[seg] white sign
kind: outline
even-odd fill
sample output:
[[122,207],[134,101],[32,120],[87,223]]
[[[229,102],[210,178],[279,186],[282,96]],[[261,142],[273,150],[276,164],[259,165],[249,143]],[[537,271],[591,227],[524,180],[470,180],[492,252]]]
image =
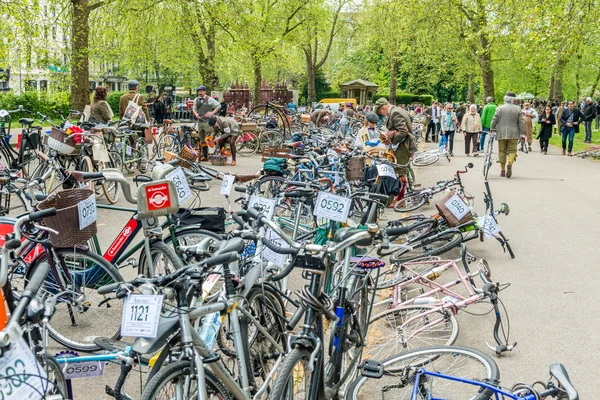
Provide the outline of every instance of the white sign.
[[165,176],[166,179],[171,180],[174,184],[177,192],[178,200],[180,205],[192,197],[192,192],[189,186],[185,173],[181,167],[178,167]]
[[319,192],[315,205],[314,214],[316,216],[339,222],[345,223],[348,217],[352,199],[325,192]]
[[97,220],[97,215],[96,198],[94,193],[90,197],[78,203],[79,229],[81,230],[85,228]]
[[[276,265],[283,266],[286,260],[287,255],[277,253],[265,246],[262,251],[262,256],[265,260],[270,261],[276,264]],[[266,230],[265,239],[275,243],[279,246],[283,248],[289,248],[289,245],[276,233],[269,229],[270,230]]]
[[459,220],[468,213],[470,209],[458,195],[459,194],[454,194],[445,204],[445,205],[455,217]]
[[377,166],[378,176],[382,177],[385,176],[394,178],[398,178],[392,166],[385,164],[380,164],[378,165]]
[[121,333],[122,336],[130,336],[152,338],[157,336],[158,322],[160,317],[163,301],[163,295],[132,295],[125,298],[123,310]]
[[477,222],[479,226],[487,237],[492,238],[500,232],[500,229],[494,217],[489,214],[485,214],[487,215],[477,218]]
[[1,399],[8,400],[36,400],[40,398],[40,395],[48,385],[47,378],[44,368],[40,365],[23,339],[20,339],[17,343],[13,344],[2,356],[0,359],[0,390]]
[[251,208],[256,208],[253,206],[258,205],[262,208],[264,216],[268,219],[272,219],[274,213],[275,205],[276,204],[274,199],[268,199],[261,197],[252,195],[250,199],[248,207]]
[[127,145],[126,148],[126,155],[131,156],[132,154],[132,150],[131,146]]
[[66,379],[73,379],[94,377],[98,376],[102,376],[104,372],[104,362],[92,361],[87,362],[65,363],[62,369]]
[[235,176],[231,175],[224,175],[223,178],[221,185],[220,194],[223,195],[228,195],[230,194],[235,180]]

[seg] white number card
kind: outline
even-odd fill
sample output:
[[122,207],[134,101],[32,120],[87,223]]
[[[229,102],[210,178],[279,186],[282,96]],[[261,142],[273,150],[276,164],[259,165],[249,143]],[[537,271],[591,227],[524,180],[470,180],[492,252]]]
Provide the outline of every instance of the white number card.
[[178,167],[165,176],[167,179],[172,181],[175,185],[178,197],[178,201],[180,205],[192,197],[192,192],[188,183],[185,173],[181,167]]
[[445,204],[445,205],[455,217],[459,220],[468,213],[470,209],[458,195],[459,194],[454,194]]
[[66,379],[74,379],[94,377],[98,376],[102,376],[104,372],[104,363],[95,361],[87,361],[89,362],[69,363],[65,363],[62,369]]
[[223,195],[228,195],[230,194],[235,180],[235,176],[231,175],[224,175],[223,178],[221,185],[220,194]]
[[492,238],[500,232],[500,229],[494,217],[489,214],[485,214],[487,215],[477,218],[477,222],[479,226],[487,237]]
[[132,147],[128,145],[126,147],[126,155],[131,156],[132,154]]
[[[286,260],[287,255],[280,254],[273,251],[265,246],[262,251],[262,256],[265,260],[270,261],[276,264],[276,265],[283,266]],[[283,248],[289,248],[288,244],[276,233],[269,229],[270,230],[266,230],[265,239],[275,243],[279,246]]]
[[378,165],[377,166],[378,176],[382,176],[381,177],[385,176],[394,178],[398,178],[394,170],[390,165],[384,164],[380,164]]
[[40,393],[44,393],[44,389],[48,384],[44,368],[38,363],[33,354],[23,339],[20,339],[5,352],[0,360],[0,377],[0,394],[4,400],[40,399]]
[[259,205],[262,208],[263,212],[268,219],[270,219],[273,217],[275,206],[275,199],[268,199],[261,197],[252,195],[250,199],[248,207],[253,209],[255,205]]
[[329,219],[335,221],[345,223],[348,217],[352,199],[325,192],[319,192],[316,202],[314,212],[315,216]]
[[122,336],[128,336],[154,338],[157,334],[158,324],[161,312],[163,301],[163,295],[132,295],[125,298],[122,320],[121,333]]
[[79,229],[81,230],[85,228],[90,225],[97,220],[97,216],[96,197],[94,193],[90,197],[78,203]]

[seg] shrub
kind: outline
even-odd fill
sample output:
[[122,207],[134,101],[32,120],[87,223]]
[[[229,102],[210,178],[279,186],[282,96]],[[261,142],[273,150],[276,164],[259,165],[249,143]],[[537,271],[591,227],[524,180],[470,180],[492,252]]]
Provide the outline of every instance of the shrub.
[[[411,104],[415,103],[419,104],[423,104],[428,107],[433,101],[433,96],[429,95],[416,95],[408,93],[399,92],[396,97],[396,104]],[[373,103],[375,103],[379,98],[384,97],[389,100],[389,94],[389,90],[383,89],[373,96]],[[388,95],[385,95],[386,92]]]
[[66,117],[69,111],[70,99],[70,93],[66,92],[61,92],[49,93],[45,91],[27,91],[18,95],[11,92],[0,94],[0,109],[13,110],[21,106],[25,109],[32,111],[35,114],[19,113],[12,114],[12,120],[24,117],[35,118],[40,117],[36,114],[39,112],[52,118],[59,118],[59,113]]
[[329,92],[325,92],[317,93],[317,101],[320,101],[321,99],[332,98],[340,98],[341,96],[340,92],[336,92],[330,91]]
[[119,101],[121,96],[127,92],[116,91],[113,91],[109,92],[106,99],[112,110],[114,114],[114,115],[118,116],[119,114]]

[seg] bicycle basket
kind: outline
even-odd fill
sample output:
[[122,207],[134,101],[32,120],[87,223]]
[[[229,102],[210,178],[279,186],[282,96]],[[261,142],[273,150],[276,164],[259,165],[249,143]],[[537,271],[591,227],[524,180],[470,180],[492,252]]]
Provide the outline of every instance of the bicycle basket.
[[186,145],[182,149],[179,154],[179,165],[186,168],[191,168],[193,163],[197,161],[198,154],[192,148]]
[[358,156],[350,158],[346,166],[346,180],[351,181],[361,180],[363,176],[363,169],[365,166],[365,161],[364,157]]
[[[454,191],[450,191],[440,202],[436,204],[436,208],[445,220],[449,227],[456,227],[464,224],[468,222],[473,220],[473,216],[470,209],[467,204],[466,200],[461,195]],[[458,196],[458,197],[463,204],[458,207],[468,207],[468,212],[459,219],[456,216],[450,208],[446,205],[454,196]]]
[[57,248],[65,248],[83,244],[97,233],[97,227],[95,221],[80,230],[78,206],[79,203],[95,195],[93,190],[86,188],[75,188],[61,191],[50,195],[49,197],[38,204],[38,208],[42,210],[54,207],[58,210],[56,216],[45,218],[44,223],[47,227],[51,228],[59,232],[60,235],[50,234],[50,241],[53,246]]
[[46,137],[46,145],[50,148],[62,154],[66,155],[70,155],[76,153],[81,150],[78,149],[79,146],[76,144],[74,136],[69,135],[64,131],[52,126],[50,135]]

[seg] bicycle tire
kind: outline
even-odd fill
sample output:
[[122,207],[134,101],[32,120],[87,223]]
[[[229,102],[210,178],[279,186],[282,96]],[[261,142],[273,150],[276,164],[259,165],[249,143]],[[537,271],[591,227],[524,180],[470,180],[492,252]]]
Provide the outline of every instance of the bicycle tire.
[[278,148],[282,146],[284,142],[284,138],[279,132],[270,130],[272,131],[267,131],[260,135],[259,140],[261,152],[262,152],[262,149],[269,148]]
[[[450,366],[454,365],[460,367],[457,357],[461,355],[474,359],[482,366],[486,376],[475,376],[472,370],[468,370],[463,364],[461,377],[494,385],[498,384],[500,380],[500,373],[496,363],[488,355],[473,349],[454,346],[440,346],[416,350],[400,354],[383,361],[384,377],[379,381],[360,376],[350,385],[345,397],[348,400],[373,399],[377,387],[383,388],[388,377],[397,385],[400,374],[404,373],[407,366],[415,368],[425,367],[436,362],[435,371],[450,375],[443,368],[443,357],[447,355],[452,362],[449,361]],[[455,387],[460,388],[455,397],[450,393],[432,393],[437,398],[469,398],[473,400],[489,400],[494,394],[492,390],[479,388],[457,382]],[[408,398],[414,386],[409,384],[404,387],[395,387],[391,389],[404,389],[405,396],[398,392],[391,395],[390,398]],[[435,382],[430,382],[430,387],[441,387],[435,385]],[[403,361],[413,361],[409,364],[404,366]],[[365,389],[364,395],[360,394],[361,388]],[[435,378],[428,376],[427,380],[435,380]],[[468,388],[472,388],[472,394],[468,393]],[[444,379],[444,383],[450,381]]]
[[193,260],[175,249],[178,246],[190,246],[199,243],[206,238],[210,237],[216,242],[222,240],[219,234],[206,230],[191,226],[178,229],[175,232],[176,246],[173,243],[173,239],[169,233],[163,237],[163,242],[173,247],[185,266]]
[[68,392],[68,387],[66,379],[60,365],[52,355],[46,353],[44,357],[38,355],[38,361],[41,363],[42,367],[48,376],[48,380],[52,382],[53,387],[50,393],[45,393],[48,394],[60,395],[66,400]]
[[[97,171],[92,160],[89,156],[85,156],[81,158],[78,169],[83,172],[92,173]],[[104,194],[102,189],[101,184],[96,181],[89,181],[82,184],[86,187],[94,191],[97,199],[101,198]]]
[[502,238],[498,238],[496,239],[500,241],[500,243],[504,245],[508,251],[510,256],[514,259],[515,257],[515,255],[509,242],[501,231],[497,234]]
[[178,155],[181,150],[181,145],[177,137],[171,134],[167,134],[160,138],[158,142],[158,153],[162,156],[166,150],[167,151]]
[[2,199],[0,205],[0,216],[16,217],[33,210],[30,202],[25,198],[23,193],[11,182],[8,184],[3,186],[0,190],[0,198]]
[[[116,182],[108,182],[104,181],[102,184],[102,189],[105,197],[107,201],[111,204],[117,204],[119,197],[119,184]],[[116,168],[116,164],[112,158],[113,155],[111,151],[109,154],[111,161],[107,166],[102,161],[98,161],[97,168],[99,172],[106,168]]]
[[[393,254],[390,258],[391,262],[400,264],[415,260],[424,257],[440,255],[460,245],[463,240],[462,234],[456,230],[448,230],[438,234],[426,237],[419,240],[411,246],[411,249],[402,249]],[[405,255],[414,250],[417,250],[415,254]],[[437,243],[439,245],[432,246]]]
[[[366,357],[377,360],[386,359],[396,354],[420,348],[444,345],[451,345],[456,342],[459,334],[459,322],[451,311],[433,311],[435,307],[423,305],[408,305],[394,308],[381,312],[371,318],[369,322],[369,337],[363,353]],[[433,322],[442,320],[434,325]],[[423,315],[426,311],[429,315]]]
[[259,136],[254,132],[242,132],[236,140],[236,148],[237,154],[244,157],[248,157],[254,155],[258,150],[260,146]]
[[[419,222],[419,226],[413,229],[406,234],[395,238],[390,238],[392,244],[401,244],[409,242],[418,240],[431,233],[431,230],[437,226],[437,221],[434,219],[429,219],[425,222],[425,218],[418,218],[416,219],[406,219],[406,222],[411,222],[408,224],[401,224],[400,226],[410,225],[414,223]],[[379,256],[387,256],[392,254],[398,250],[393,248],[387,249],[380,248],[376,251]]]
[[[100,347],[93,343],[94,336],[102,332],[102,336],[119,339],[123,303],[119,301],[110,304],[101,302],[107,298],[95,292],[100,286],[123,281],[119,271],[101,256],[85,249],[75,247],[66,249],[54,249],[54,258],[57,262],[57,269],[61,274],[61,278],[73,292],[71,303],[75,302],[77,307],[67,305],[65,300],[59,300],[52,318],[48,325],[48,331],[51,337],[60,344],[76,351],[90,352],[100,350]],[[53,281],[54,277],[49,274],[41,289],[55,295],[60,288]],[[47,261],[47,255],[43,254],[35,260],[27,271],[27,277],[31,276],[38,265]],[[70,275],[66,277],[60,265],[66,266]],[[93,312],[98,308],[102,312]],[[77,319],[73,325],[72,318]]]
[[[187,382],[193,384],[197,383],[195,371],[190,371],[190,362],[185,360],[163,365],[160,369],[146,384],[141,395],[141,400],[156,400],[161,391],[167,384],[173,380],[179,380],[183,378],[183,382]],[[209,370],[206,367],[204,371],[207,395],[211,398],[217,398],[223,400],[233,400],[233,396],[226,388],[220,380]],[[192,385],[192,389],[184,392],[191,394],[189,398],[193,398],[197,397]],[[176,400],[185,400],[177,398]],[[180,393],[184,393],[183,389]],[[192,395],[194,392],[196,396]]]
[[145,247],[142,247],[138,263],[138,272],[146,277],[150,277],[150,278],[161,275],[166,275],[174,272],[179,269],[183,268],[184,264],[173,248],[159,240],[155,241],[150,243],[150,250],[153,264],[155,269],[154,274],[150,274],[146,260],[146,254]]
[[411,161],[414,166],[423,167],[431,165],[435,163],[439,160],[439,154],[423,153],[421,155],[417,155],[413,157],[412,161]]
[[285,181],[285,178],[278,176],[267,176],[260,179],[256,182],[255,187],[254,195],[270,199],[275,198],[283,191],[281,187],[282,187]]
[[394,211],[402,213],[404,212],[408,212],[416,210],[422,207],[428,200],[425,196],[420,193],[415,193],[414,195],[410,194],[397,201],[394,206]]
[[[308,364],[311,354],[309,350],[303,347],[295,347],[285,358],[281,366],[278,374],[273,383],[271,391],[267,400],[277,400],[308,399],[309,390],[313,372],[308,370]],[[305,373],[298,375],[304,383],[304,391],[300,393],[300,389],[296,390],[296,384],[301,382],[294,378],[293,373],[301,370]],[[290,387],[290,380],[295,386]]]

